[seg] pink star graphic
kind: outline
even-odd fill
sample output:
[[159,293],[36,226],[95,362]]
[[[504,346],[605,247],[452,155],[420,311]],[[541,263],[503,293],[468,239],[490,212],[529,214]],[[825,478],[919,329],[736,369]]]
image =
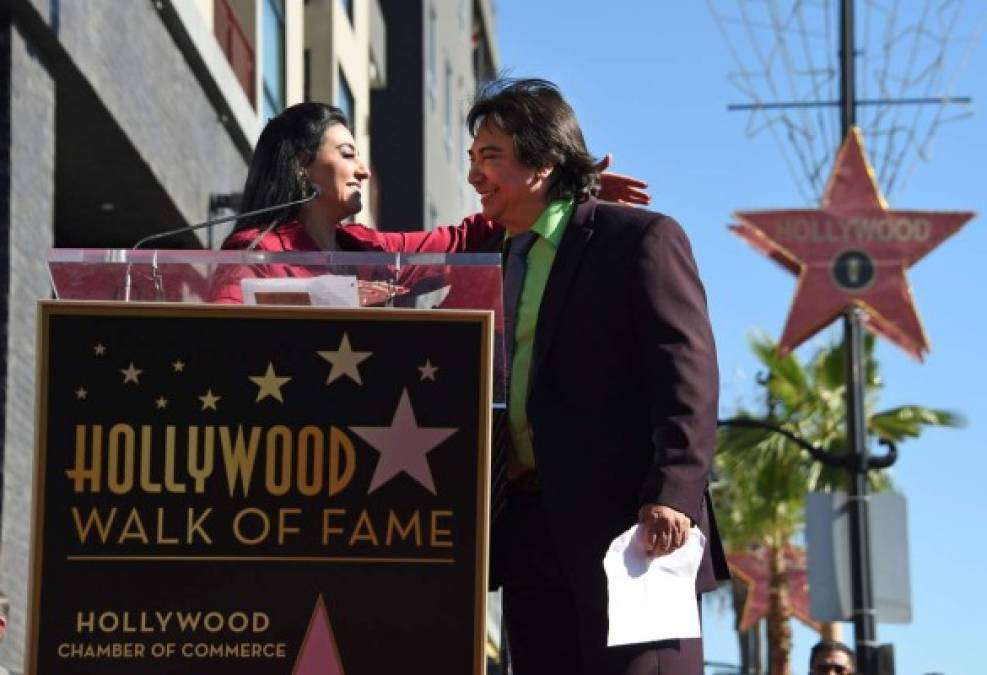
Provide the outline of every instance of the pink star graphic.
[[333,630],[331,626],[323,599],[320,594],[318,599],[293,670],[291,675],[343,675],[343,669]]
[[368,490],[368,495],[403,471],[433,494],[437,494],[426,455],[459,429],[453,428],[418,427],[407,389],[402,394],[390,426],[386,427],[348,427],[378,451],[380,456]]

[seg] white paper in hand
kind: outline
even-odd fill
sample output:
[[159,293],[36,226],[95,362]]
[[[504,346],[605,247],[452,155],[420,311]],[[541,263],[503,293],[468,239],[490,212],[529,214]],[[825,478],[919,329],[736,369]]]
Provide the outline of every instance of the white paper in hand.
[[608,581],[609,646],[673,639],[700,638],[700,623],[695,588],[695,581],[705,545],[705,536],[695,527],[691,528],[686,543],[673,553],[653,558],[647,557],[635,525],[613,541],[603,561]]

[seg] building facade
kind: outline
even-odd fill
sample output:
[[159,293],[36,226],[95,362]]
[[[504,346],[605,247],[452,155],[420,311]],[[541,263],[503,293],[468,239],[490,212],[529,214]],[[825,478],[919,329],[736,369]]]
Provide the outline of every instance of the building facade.
[[[0,456],[3,473],[2,521],[0,525],[0,589],[8,604],[8,633],[0,648],[0,665],[20,674],[25,651],[34,439],[36,302],[52,296],[44,253],[50,247],[129,247],[143,236],[205,220],[216,207],[242,188],[253,145],[265,121],[286,106],[309,98],[331,102],[351,111],[360,152],[370,156],[370,89],[386,82],[386,28],[376,0],[4,0],[0,5],[0,177],[0,333],[4,338],[0,374]],[[221,241],[224,231],[202,231],[161,242],[161,247],[212,247]]]
[[373,114],[371,125],[374,144],[372,159],[381,193],[378,224],[381,229],[400,231],[430,229],[438,224],[458,223],[464,216],[478,210],[479,202],[467,182],[469,137],[465,128],[465,115],[478,86],[495,77],[499,66],[493,0],[380,0],[386,25],[402,27],[388,33],[388,52],[391,56],[388,87],[371,92]]

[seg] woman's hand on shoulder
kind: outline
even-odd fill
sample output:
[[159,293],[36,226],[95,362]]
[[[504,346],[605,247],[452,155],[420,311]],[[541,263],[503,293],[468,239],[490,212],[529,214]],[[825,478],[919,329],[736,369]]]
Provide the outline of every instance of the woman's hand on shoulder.
[[608,153],[596,166],[600,176],[600,191],[598,196],[600,200],[629,205],[649,205],[651,200],[650,195],[647,191],[647,183],[636,178],[607,171],[613,160],[612,153]]

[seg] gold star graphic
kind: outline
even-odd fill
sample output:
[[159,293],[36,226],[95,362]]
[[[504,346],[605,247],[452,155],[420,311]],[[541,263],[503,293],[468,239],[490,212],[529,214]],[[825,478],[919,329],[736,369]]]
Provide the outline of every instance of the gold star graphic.
[[127,369],[121,369],[120,371],[124,376],[123,384],[124,383],[132,382],[139,385],[139,375],[144,371],[136,368],[131,361]]
[[103,356],[106,351],[106,346],[101,343],[97,343],[93,348],[95,355],[99,356]]
[[317,351],[319,356],[333,365],[326,381],[326,385],[345,375],[358,384],[363,385],[357,365],[371,356],[373,352],[356,352],[352,350],[347,334],[344,332],[339,348],[333,351]]
[[440,367],[434,366],[428,358],[424,365],[417,367],[421,374],[420,381],[430,380],[431,381],[437,381],[435,376]]
[[208,389],[205,395],[197,397],[202,401],[202,411],[209,409],[216,411],[217,409],[216,404],[222,397],[214,395],[211,389]]
[[259,402],[268,396],[271,396],[280,402],[283,402],[281,387],[292,379],[290,376],[277,376],[272,363],[269,363],[266,371],[263,376],[249,376],[249,379],[255,383],[259,388],[257,398],[255,402]]
[[182,360],[177,360],[171,364],[175,373],[180,373],[184,371],[185,364]]
[[85,388],[80,386],[75,392],[77,400],[86,400],[87,398],[88,392]]
[[168,403],[167,399],[160,395],[159,398],[155,402],[157,409],[164,409],[167,407]]

